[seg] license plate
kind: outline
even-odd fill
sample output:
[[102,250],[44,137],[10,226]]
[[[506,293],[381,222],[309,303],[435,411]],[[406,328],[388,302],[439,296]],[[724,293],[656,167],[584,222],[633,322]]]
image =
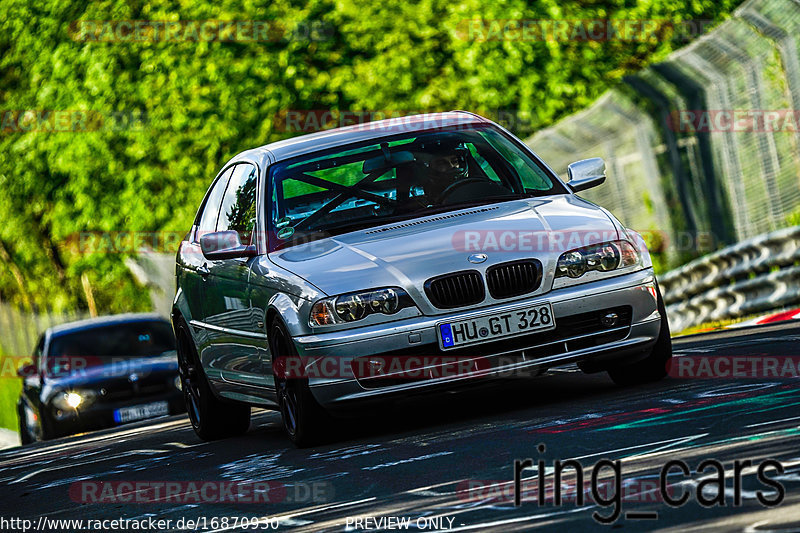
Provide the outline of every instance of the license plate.
[[169,414],[169,409],[168,402],[164,401],[160,401],[134,406],[121,408],[114,411],[114,419],[116,423],[123,423],[150,418]]
[[540,331],[555,329],[555,321],[550,302],[543,302],[503,312],[489,314],[458,321],[437,324],[440,347],[444,350],[468,345],[477,344],[493,340]]

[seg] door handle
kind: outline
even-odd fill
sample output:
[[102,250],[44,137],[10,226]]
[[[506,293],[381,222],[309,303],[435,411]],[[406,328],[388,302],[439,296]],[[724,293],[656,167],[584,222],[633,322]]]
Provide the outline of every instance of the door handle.
[[203,264],[203,265],[197,268],[197,272],[204,278],[208,276],[210,274],[210,270],[207,265],[208,264]]

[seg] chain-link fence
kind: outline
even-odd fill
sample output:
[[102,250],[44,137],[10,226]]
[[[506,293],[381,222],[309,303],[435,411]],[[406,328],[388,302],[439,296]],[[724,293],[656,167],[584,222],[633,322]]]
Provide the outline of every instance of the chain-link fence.
[[665,257],[667,266],[676,266],[697,255],[796,223],[800,207],[800,6],[799,0],[752,0],[743,4],[732,17],[708,34],[659,63],[625,79],[619,88],[609,91],[591,107],[535,134],[528,142],[558,173],[565,174],[569,162],[595,156],[605,157],[610,178],[603,186],[586,193],[586,198],[608,207],[630,228],[659,232],[665,239]]
[[19,357],[23,358],[31,355],[40,335],[49,327],[89,317],[89,313],[78,311],[67,313],[57,313],[42,309],[37,312],[25,311],[4,302],[0,301],[0,355]]

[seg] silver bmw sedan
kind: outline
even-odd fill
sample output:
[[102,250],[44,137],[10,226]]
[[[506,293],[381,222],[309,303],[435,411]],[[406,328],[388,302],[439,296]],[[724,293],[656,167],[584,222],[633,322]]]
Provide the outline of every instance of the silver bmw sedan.
[[280,410],[287,436],[300,447],[324,439],[331,417],[363,405],[431,391],[474,386],[490,380],[533,377],[552,367],[575,363],[585,372],[606,371],[617,384],[628,385],[663,379],[671,359],[671,342],[666,315],[648,252],[640,235],[624,226],[606,210],[575,195],[605,182],[605,164],[598,158],[570,164],[566,184],[522,142],[496,123],[468,112],[451,112],[414,116],[343,127],[281,141],[240,153],[225,164],[213,181],[177,254],[177,288],[172,315],[177,344],[182,387],[193,428],[203,440],[245,433],[249,426],[251,406]]

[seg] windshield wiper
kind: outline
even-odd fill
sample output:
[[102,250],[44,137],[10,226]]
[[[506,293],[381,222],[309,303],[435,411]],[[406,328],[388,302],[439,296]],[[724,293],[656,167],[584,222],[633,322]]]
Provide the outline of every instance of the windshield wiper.
[[481,198],[480,200],[467,201],[449,204],[444,204],[435,206],[431,206],[420,212],[414,212],[419,216],[427,216],[427,214],[442,212],[497,203],[508,201],[530,198],[532,196],[525,194],[514,194],[510,195],[494,196]]

